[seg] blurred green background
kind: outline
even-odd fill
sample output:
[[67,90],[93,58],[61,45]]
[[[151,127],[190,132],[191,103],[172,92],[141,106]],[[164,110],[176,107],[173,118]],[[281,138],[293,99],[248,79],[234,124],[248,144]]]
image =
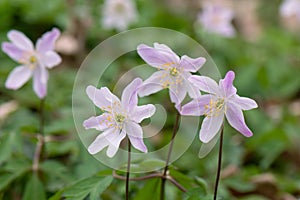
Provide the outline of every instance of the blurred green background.
[[[244,1],[232,0],[231,8],[237,13],[232,21],[238,33],[234,38],[224,38],[218,35],[203,32],[202,27],[196,21],[198,12],[201,11],[201,1],[167,0],[135,1],[138,17],[128,28],[147,27],[163,27],[181,32],[195,39],[207,50],[218,67],[223,77],[228,70],[234,70],[236,74],[235,84],[240,95],[256,99],[260,108],[244,112],[247,123],[255,136],[246,139],[230,127],[225,126],[225,136],[223,166],[219,195],[223,199],[238,199],[249,200],[278,199],[291,200],[300,198],[300,63],[300,39],[299,32],[300,22],[293,19],[283,19],[278,12],[281,1],[275,0],[271,2],[266,0]],[[101,22],[104,1],[90,0],[45,0],[0,0],[0,42],[8,41],[7,32],[12,29],[21,31],[34,41],[41,35],[55,26],[61,30],[63,40],[56,47],[63,59],[63,63],[51,70],[46,101],[46,110],[45,133],[47,137],[43,161],[38,175],[31,172],[32,161],[37,141],[35,135],[38,131],[39,109],[39,100],[33,92],[31,82],[17,91],[7,90],[4,86],[7,75],[17,64],[1,51],[0,56],[0,108],[2,112],[0,117],[0,199],[82,199],[86,198],[97,199],[124,199],[125,184],[123,180],[111,179],[112,170],[103,165],[89,154],[77,136],[72,116],[72,94],[73,82],[78,68],[85,57],[95,46],[119,31],[104,29]],[[170,173],[190,191],[184,194],[168,182],[166,190],[167,199],[211,199],[217,166],[217,147],[205,159],[197,159],[201,143],[198,138],[183,156],[172,165]],[[158,200],[158,179],[141,181],[131,181],[131,199]],[[118,70],[106,72],[108,77],[123,73],[130,68],[131,60],[143,61],[136,54],[131,54],[126,58],[120,58],[116,64],[120,65]],[[169,142],[174,117],[169,117],[162,134],[152,141],[153,148]],[[167,92],[151,98],[167,98]],[[112,88],[115,84],[108,79],[106,85]],[[6,108],[12,112],[3,112]],[[165,103],[171,108],[172,103]]]

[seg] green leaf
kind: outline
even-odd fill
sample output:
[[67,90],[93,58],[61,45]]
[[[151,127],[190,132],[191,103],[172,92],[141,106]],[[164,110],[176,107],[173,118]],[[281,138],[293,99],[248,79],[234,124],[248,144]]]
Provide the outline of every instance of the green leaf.
[[143,188],[140,189],[133,199],[134,200],[142,200],[140,199],[147,200],[158,200],[159,198],[159,196],[158,196],[160,188],[161,180],[157,178],[153,179],[151,179],[147,181]]
[[67,188],[63,193],[63,197],[66,197],[66,199],[79,200],[81,200],[88,196],[88,194],[92,195],[90,196],[92,200],[98,199],[98,198],[106,189],[111,183],[113,179],[112,176],[102,177],[97,176],[95,177],[90,177],[79,181],[73,185]]
[[14,161],[7,164],[4,168],[6,170],[5,173],[1,174],[0,177],[0,191],[2,191],[10,184],[16,179],[22,176],[30,169],[26,162],[23,163],[18,160],[14,160]]
[[104,178],[95,185],[90,194],[90,200],[95,200],[99,199],[100,194],[102,194],[111,183],[113,179],[113,177],[112,176],[108,176]]
[[12,150],[14,146],[15,136],[15,132],[11,132],[3,135],[0,140],[0,153],[1,151],[0,158],[0,164],[8,160],[11,156]]
[[44,187],[40,180],[39,179],[37,174],[35,173],[33,173],[31,177],[27,183],[26,186],[24,195],[22,199],[23,200],[31,200],[35,199],[42,200],[46,200],[46,196]]

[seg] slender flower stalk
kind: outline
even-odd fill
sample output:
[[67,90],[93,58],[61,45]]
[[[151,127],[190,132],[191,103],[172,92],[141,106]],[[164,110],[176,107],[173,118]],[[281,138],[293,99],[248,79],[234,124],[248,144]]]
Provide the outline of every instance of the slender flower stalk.
[[165,183],[167,178],[167,174],[169,165],[169,160],[170,162],[171,155],[173,148],[175,137],[178,130],[179,124],[179,123],[181,116],[179,112],[177,112],[175,124],[173,128],[172,136],[170,144],[168,151],[167,157],[163,173],[161,186],[160,195],[160,200],[162,200],[164,199],[165,187]]
[[127,141],[128,145],[128,157],[127,166],[126,181],[126,195],[125,193],[126,198],[124,199],[129,200],[129,185],[130,171],[131,155],[131,145],[129,137]]
[[39,119],[40,123],[39,132],[37,135],[38,142],[37,143],[36,149],[34,154],[33,165],[32,167],[33,171],[38,171],[39,169],[39,164],[42,156],[44,144],[45,140],[44,142],[44,106],[45,100],[43,99],[40,100],[40,104],[39,113],[40,111]]
[[215,183],[214,196],[214,200],[218,199],[217,198],[217,194],[219,182],[221,169],[222,161],[222,149],[223,145],[224,125],[222,125],[221,130],[220,137],[219,152],[218,161],[218,165],[216,179]]

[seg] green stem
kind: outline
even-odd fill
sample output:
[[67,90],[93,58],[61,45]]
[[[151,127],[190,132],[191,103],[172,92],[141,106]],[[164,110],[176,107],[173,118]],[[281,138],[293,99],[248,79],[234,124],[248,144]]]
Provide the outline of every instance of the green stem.
[[39,115],[39,133],[37,135],[37,140],[38,140],[36,148],[34,155],[33,164],[32,168],[34,172],[38,171],[39,167],[39,165],[42,154],[44,143],[44,99],[41,99],[40,104]]
[[180,118],[180,113],[177,111],[176,119],[175,124],[173,128],[173,131],[170,146],[169,145],[168,153],[164,169],[162,179],[160,194],[160,200],[164,200],[165,186],[166,178],[169,165],[169,163],[171,156],[172,148],[173,150],[174,140],[178,129]]
[[128,157],[127,166],[126,181],[126,200],[129,200],[129,181],[130,171],[131,155],[131,144],[129,139],[129,137],[127,142],[128,144]]
[[220,176],[221,169],[222,159],[222,155],[223,139],[224,125],[222,125],[221,129],[220,140],[219,149],[218,164],[217,174],[215,183],[214,196],[214,200],[218,199],[217,198],[217,195],[218,187]]

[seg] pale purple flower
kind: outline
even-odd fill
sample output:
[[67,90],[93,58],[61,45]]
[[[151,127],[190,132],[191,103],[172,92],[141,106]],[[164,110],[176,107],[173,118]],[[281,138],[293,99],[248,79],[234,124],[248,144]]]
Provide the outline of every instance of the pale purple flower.
[[33,88],[38,97],[42,99],[46,96],[47,90],[48,73],[47,68],[50,69],[57,65],[61,62],[61,58],[54,50],[55,42],[59,36],[61,32],[56,28],[54,28],[50,31],[45,33],[42,37],[37,40],[36,47],[34,47],[32,42],[21,32],[14,30],[8,31],[8,37],[11,42],[2,42],[2,50],[9,56],[14,60],[21,64],[13,70],[9,75],[6,81],[5,86],[9,89],[16,90],[23,86],[33,75]]
[[163,44],[154,43],[154,48],[148,46],[144,44],[140,44],[137,48],[138,53],[146,63],[153,67],[158,69],[158,71],[153,73],[148,79],[144,81],[143,86],[139,92],[139,96],[146,96],[157,92],[165,88],[168,88],[171,101],[175,103],[176,107],[182,102],[186,95],[188,93],[191,98],[195,98],[200,95],[199,90],[192,84],[187,80],[191,76],[191,72],[197,72],[202,66],[205,63],[206,59],[202,57],[196,58],[191,58],[185,55],[181,57],[181,58],[177,55],[167,46]]
[[134,1],[130,0],[106,0],[104,4],[103,10],[103,14],[102,23],[105,29],[112,29],[114,28],[120,31],[126,30],[130,24],[136,21],[137,21],[137,12],[136,7]]
[[200,131],[200,140],[205,143],[207,143],[214,138],[220,129],[223,123],[225,115],[229,124],[238,131],[247,137],[251,137],[253,134],[246,124],[244,118],[242,110],[249,110],[258,107],[255,101],[249,98],[239,96],[236,89],[233,85],[233,81],[235,77],[234,71],[229,71],[224,78],[219,81],[219,85],[212,79],[208,77],[204,76],[200,76],[194,75],[189,78],[190,81],[193,82],[196,87],[209,94],[204,94],[198,98],[193,100],[182,107],[181,114],[184,115],[196,116],[205,115]]
[[147,153],[147,148],[143,141],[143,132],[142,128],[139,124],[143,119],[151,117],[155,111],[155,106],[151,104],[141,106],[137,106],[138,100],[137,93],[142,84],[142,80],[140,78],[136,78],[125,88],[122,94],[121,101],[113,94],[110,91],[106,86],[99,89],[93,86],[88,86],[86,90],[88,96],[96,106],[100,108],[103,112],[100,116],[94,116],[84,121],[83,126],[87,129],[95,129],[102,132],[92,143],[88,148],[89,153],[96,154],[107,146],[108,146],[107,152],[107,156],[112,157],[115,155],[119,147],[120,143],[125,137],[127,135],[133,147],[143,152]]
[[300,0],[285,0],[285,2],[284,0],[280,6],[280,10],[279,10],[281,15],[284,17],[297,16],[298,19],[300,19]]
[[199,13],[198,17],[198,21],[202,26],[205,31],[210,32],[221,35],[221,36],[226,37],[234,37],[235,35],[235,30],[232,24],[232,20],[234,16],[234,14],[232,10],[219,4],[207,3],[203,5],[203,11]]

